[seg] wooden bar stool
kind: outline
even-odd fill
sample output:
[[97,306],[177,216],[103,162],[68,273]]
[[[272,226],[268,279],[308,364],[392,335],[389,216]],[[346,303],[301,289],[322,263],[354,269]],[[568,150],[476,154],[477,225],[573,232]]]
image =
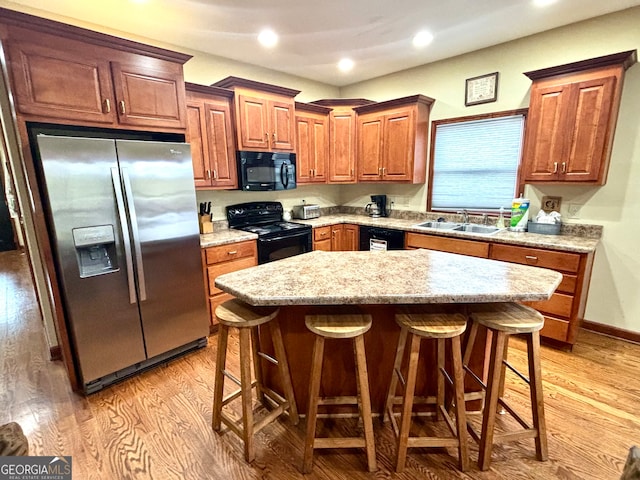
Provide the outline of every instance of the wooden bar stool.
[[[338,448],[366,448],[368,469],[371,473],[376,470],[376,462],[371,407],[364,341],[364,335],[372,326],[372,315],[355,313],[353,314],[341,313],[334,314],[306,315],[305,320],[306,327],[316,335],[313,351],[310,383],[309,390],[309,404],[307,412],[307,424],[303,465],[303,473],[311,472],[313,465],[313,449]],[[357,372],[357,396],[327,397],[319,397],[320,390],[325,338],[342,339],[353,339],[356,368]],[[315,438],[318,405],[358,405],[359,415],[362,419],[364,428],[364,437]]]
[[[397,440],[396,463],[396,472],[402,472],[406,461],[407,449],[414,447],[458,447],[459,467],[463,472],[468,466],[468,448],[466,432],[466,424],[461,343],[461,336],[466,329],[467,317],[460,313],[439,312],[437,307],[421,307],[419,308],[406,308],[396,314],[395,319],[401,330],[395,357],[394,367],[383,414],[383,421],[389,416]],[[423,339],[435,339],[437,351],[437,389],[435,397],[414,398],[420,351],[420,344]],[[410,436],[410,431],[413,406],[420,404],[436,405],[436,416],[443,417],[452,433],[453,437]],[[452,421],[445,404],[445,378],[452,387],[455,400],[456,424]],[[449,338],[453,380],[445,369],[445,342]],[[400,372],[407,340],[409,341],[409,358],[406,377]],[[402,405],[399,426],[393,408],[397,403]],[[397,396],[396,391],[399,381],[404,388],[403,396]]]
[[[470,434],[479,445],[479,453],[478,464],[481,470],[487,470],[490,465],[493,444],[530,438],[535,438],[536,454],[538,460],[546,462],[548,455],[540,358],[540,341],[539,332],[544,324],[544,317],[534,309],[517,303],[494,303],[469,306],[472,323],[464,357],[465,369],[486,391],[481,432],[479,436],[472,427],[468,425]],[[509,406],[502,397],[505,386],[506,367],[529,385],[533,426],[530,425]],[[467,364],[470,356],[478,325],[484,325],[491,334],[491,352],[487,384],[485,385],[479,377],[468,368]],[[507,362],[507,354],[509,337],[514,334],[526,334],[528,359],[529,379]],[[513,432],[494,434],[498,403],[524,428]]]
[[[251,462],[255,459],[254,435],[287,410],[292,424],[297,425],[299,420],[293,391],[288,363],[277,316],[279,309],[271,307],[253,307],[236,299],[232,299],[223,303],[216,308],[215,313],[219,321],[218,344],[214,391],[212,427],[216,431],[220,431],[222,422],[243,439],[246,461]],[[230,326],[239,329],[240,346],[239,351],[240,381],[225,369],[228,333]],[[284,397],[262,384],[261,357],[277,366],[282,384]],[[259,325],[269,323],[275,355],[271,356],[259,351]],[[258,400],[272,411],[255,423],[252,405],[252,390],[255,386]],[[238,419],[223,411],[223,407],[240,396],[242,400],[242,418]],[[241,387],[223,399],[224,380],[225,376]],[[251,381],[251,365],[253,361],[255,381]]]

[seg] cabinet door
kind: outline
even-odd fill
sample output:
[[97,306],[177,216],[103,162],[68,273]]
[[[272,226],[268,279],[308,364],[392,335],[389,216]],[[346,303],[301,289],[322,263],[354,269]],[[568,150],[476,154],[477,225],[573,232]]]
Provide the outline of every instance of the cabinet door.
[[163,67],[148,68],[139,64],[125,64],[118,62],[111,62],[111,66],[117,104],[118,119],[121,124],[135,126],[148,126],[161,128],[186,129],[186,120],[185,116],[186,108],[184,79],[181,65],[165,62]]
[[329,183],[355,183],[355,172],[355,114],[350,108],[348,111],[333,111],[330,115],[330,143],[329,166]]
[[327,166],[329,155],[329,137],[328,118],[325,116],[321,117],[313,118],[313,141],[311,145],[311,155],[313,159],[313,178],[314,182],[319,182],[323,183],[327,181]]
[[297,153],[296,156],[296,175],[298,183],[309,183],[313,182],[313,169],[314,163],[312,145],[313,147],[314,141],[313,118],[305,116],[299,115],[296,118]]
[[562,160],[560,171],[564,181],[595,181],[599,180],[601,170],[604,166],[607,150],[609,131],[609,120],[613,103],[616,79],[613,75],[605,78],[581,82],[573,85],[572,94],[572,105],[576,105],[569,115],[574,120],[570,134],[565,137],[570,140],[567,152]]
[[209,162],[207,137],[206,135],[204,106],[203,102],[187,101],[187,124],[186,141],[191,145],[191,150],[195,187],[205,187],[211,185],[211,168]]
[[357,225],[345,224],[343,227],[344,234],[343,235],[343,251],[359,251],[359,228]]
[[370,114],[368,115],[360,115],[357,122],[358,160],[358,180],[368,181],[382,179],[383,159],[383,131],[384,117],[377,114]]
[[382,180],[401,181],[412,181],[413,171],[415,131],[414,126],[414,111],[410,109],[385,116],[384,129],[382,176]]
[[269,108],[270,116],[269,129],[271,144],[271,150],[278,151],[295,151],[295,123],[294,106],[293,102],[280,101],[272,99],[269,103]]
[[107,124],[113,124],[116,120],[109,62],[83,55],[81,51],[19,42],[9,42],[8,49],[10,68],[13,78],[17,110],[21,113],[41,116]]
[[232,128],[230,107],[228,102],[205,102],[206,128],[208,142],[208,153],[211,169],[211,185],[214,187],[237,188],[237,173],[235,155],[235,145],[233,139],[233,132]]
[[344,251],[344,230],[343,225],[333,225],[331,228],[331,251]]
[[261,98],[242,95],[237,95],[238,109],[238,146],[239,150],[259,150],[268,151],[270,147],[268,128],[267,100]]
[[531,93],[531,98],[526,130],[526,138],[523,159],[524,181],[539,182],[554,181],[558,179],[559,165],[563,160],[566,131],[567,111],[571,103],[571,85],[558,85],[540,89],[534,88]]

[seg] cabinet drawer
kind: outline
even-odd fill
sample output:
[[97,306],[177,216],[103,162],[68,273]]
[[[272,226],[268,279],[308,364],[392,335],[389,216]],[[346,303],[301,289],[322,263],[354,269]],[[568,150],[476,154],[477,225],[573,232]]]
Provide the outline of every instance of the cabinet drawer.
[[563,342],[567,341],[569,326],[569,321],[546,316],[544,316],[544,325],[541,331],[540,330],[540,335],[544,337],[549,338]]
[[546,250],[539,249],[498,244],[493,244],[491,250],[490,258],[509,262],[541,267],[570,272],[577,272],[579,267],[580,259],[580,255],[572,253]]
[[318,241],[314,241],[313,245],[313,249],[315,250],[326,251],[332,251],[332,245],[331,240],[332,239],[328,238],[327,239]]
[[571,294],[575,293],[577,282],[577,276],[567,274],[563,274],[563,278],[560,284],[557,289],[558,292],[570,293]]
[[313,229],[313,238],[314,242],[316,242],[331,238],[331,226],[326,226],[322,227],[318,227]]
[[572,305],[574,297],[572,296],[559,293],[554,293],[549,300],[532,302],[522,302],[541,312],[568,318],[571,316]]
[[207,267],[209,287],[209,294],[213,295],[223,292],[214,286],[215,279],[220,275],[257,265],[255,257],[245,257],[247,258],[242,258],[232,261],[213,265]]
[[478,242],[474,241],[419,234],[408,232],[406,238],[407,248],[422,248],[466,255],[478,257],[487,258],[489,251],[489,244],[484,242]]
[[232,260],[245,257],[253,257],[257,256],[256,251],[256,242],[252,240],[250,241],[242,242],[206,248],[206,261],[208,265]]

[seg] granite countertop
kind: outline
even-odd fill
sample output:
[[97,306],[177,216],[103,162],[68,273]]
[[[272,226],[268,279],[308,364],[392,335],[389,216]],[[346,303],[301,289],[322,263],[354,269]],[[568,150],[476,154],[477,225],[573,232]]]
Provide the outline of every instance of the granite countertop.
[[[506,229],[490,235],[419,227],[414,227],[425,220],[411,220],[387,217],[374,218],[362,215],[352,214],[323,215],[317,219],[303,220],[293,220],[293,221],[310,225],[314,227],[319,227],[343,223],[347,223],[396,229],[418,233],[473,240],[516,245],[538,248],[545,248],[580,253],[591,253],[595,250],[600,238],[594,236],[570,235],[547,235],[524,232],[513,232]],[[575,231],[580,233],[580,227],[576,226]]]
[[214,281],[217,287],[252,305],[308,305],[463,303],[548,300],[562,279],[562,274],[547,269],[441,252],[419,249],[381,252],[332,252],[316,251],[222,275]]
[[[396,229],[418,233],[472,240],[515,245],[537,248],[544,248],[579,253],[589,253],[594,252],[599,242],[599,235],[595,235],[586,228],[578,225],[572,226],[573,234],[550,235],[536,234],[525,232],[513,232],[505,230],[489,235],[467,232],[434,229],[414,226],[424,220],[414,220],[387,217],[373,218],[365,215],[351,214],[331,214],[308,220],[291,220],[295,222],[307,224],[313,227],[319,227],[344,223]],[[215,222],[214,227],[214,232],[200,235],[200,242],[202,248],[228,244],[258,238],[256,234],[226,228],[226,222]]]

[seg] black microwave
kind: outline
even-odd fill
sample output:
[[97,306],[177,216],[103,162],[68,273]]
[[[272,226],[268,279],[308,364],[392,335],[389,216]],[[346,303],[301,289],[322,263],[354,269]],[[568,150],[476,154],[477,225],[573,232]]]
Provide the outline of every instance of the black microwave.
[[237,156],[238,175],[239,189],[246,191],[257,191],[286,190],[296,188],[296,157],[295,153],[238,151]]

